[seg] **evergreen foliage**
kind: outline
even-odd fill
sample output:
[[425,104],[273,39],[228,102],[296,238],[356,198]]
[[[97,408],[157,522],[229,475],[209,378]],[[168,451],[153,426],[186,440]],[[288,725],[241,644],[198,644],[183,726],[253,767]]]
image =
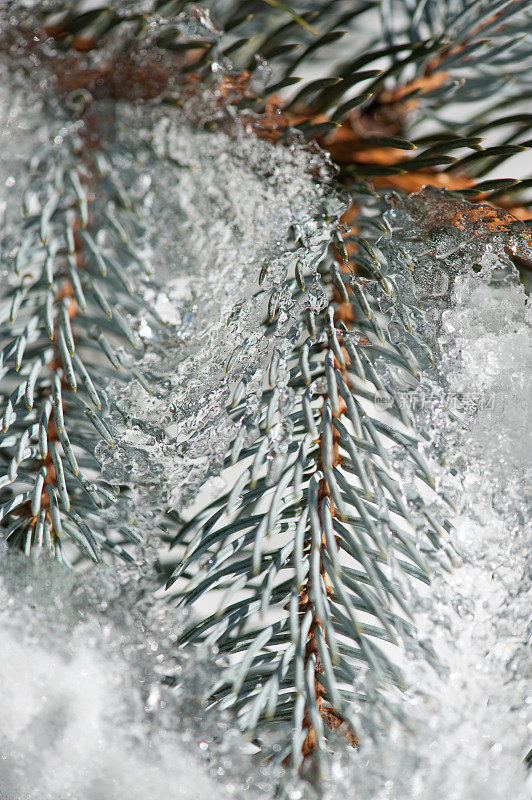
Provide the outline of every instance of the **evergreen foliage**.
[[[523,0],[302,2],[293,8],[276,0],[204,3],[224,33],[219,40],[196,5],[159,1],[149,15],[141,4],[46,4],[14,22],[4,10],[3,51],[39,23],[56,44],[51,55],[44,50],[42,69],[51,75],[60,102],[74,102],[72,114],[86,125],[65,135],[60,147],[45,146],[29,162],[22,240],[3,242],[14,271],[0,308],[1,379],[0,516],[4,538],[24,551],[49,550],[61,559],[65,537],[94,562],[108,554],[129,560],[138,535],[124,523],[118,537],[108,533],[109,508],[128,501],[101,478],[94,448],[101,439],[113,444],[106,418],[105,388],[112,374],[148,386],[136,363],[143,343],[127,319],[149,314],[153,327],[162,324],[140,290],[147,278],[142,256],[134,247],[136,220],[128,192],[91,137],[91,102],[110,101],[176,103],[210,85],[219,108],[209,127],[227,127],[228,112],[279,147],[298,139],[319,143],[338,167],[336,181],[350,204],[316,276],[300,263],[270,295],[263,333],[274,342],[281,294],[297,307],[289,337],[271,349],[262,392],[259,437],[249,441],[245,383],[236,384],[230,414],[240,427],[226,460],[233,487],[184,524],[177,510],[170,510],[157,533],[175,548],[167,579],[179,604],[194,608],[213,592],[219,606],[212,614],[195,616],[179,645],[209,644],[227,659],[211,704],[233,709],[243,729],[260,745],[262,728],[276,726],[283,732],[281,758],[300,770],[314,754],[318,762],[333,731],[358,744],[360,705],[377,692],[384,712],[396,713],[389,688],[404,686],[395,646],[412,647],[417,641],[410,600],[412,588],[455,560],[447,539],[450,524],[432,512],[438,487],[418,444],[424,439],[386,377],[389,366],[413,386],[419,379],[419,359],[429,359],[404,314],[402,343],[392,337],[377,300],[394,297],[382,250],[382,197],[386,191],[416,191],[426,184],[449,189],[450,196],[500,204],[523,218],[531,179],[489,179],[489,174],[530,144],[530,49],[524,37],[531,27],[529,3]],[[426,487],[422,496],[406,499],[401,473],[387,457],[390,444]],[[274,452],[273,427],[290,431],[282,459]],[[359,32],[362,21],[380,14],[380,32],[373,38]],[[180,14],[197,15],[198,33],[185,33]],[[298,79],[322,58],[325,65],[320,78]],[[93,58],[102,47],[115,58],[114,70]],[[145,49],[143,68],[133,68],[127,52]],[[225,63],[224,84],[212,66]],[[30,51],[13,58],[18,69]],[[266,264],[260,282],[269,285]]]

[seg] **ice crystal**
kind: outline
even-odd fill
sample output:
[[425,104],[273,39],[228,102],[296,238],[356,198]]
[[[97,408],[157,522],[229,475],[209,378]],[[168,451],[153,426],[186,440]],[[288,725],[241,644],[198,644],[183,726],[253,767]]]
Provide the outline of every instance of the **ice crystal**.
[[[129,113],[124,108],[117,124],[118,147],[111,157],[133,188],[145,230],[153,286],[146,295],[168,326],[165,340],[155,337],[146,322],[139,327],[148,348],[141,367],[154,386],[151,397],[137,385],[109,390],[123,417],[115,416],[121,439],[117,448],[99,448],[105,475],[110,481],[156,484],[162,501],[177,506],[190,498],[206,478],[220,470],[236,424],[227,413],[232,391],[239,382],[245,387],[248,413],[245,423],[249,442],[258,433],[252,408],[257,410],[268,356],[277,348],[279,359],[277,383],[287,409],[291,403],[283,367],[285,342],[295,342],[299,334],[294,325],[300,314],[289,293],[281,289],[282,281],[298,260],[315,272],[327,249],[331,229],[343,205],[329,193],[326,182],[317,183],[311,173],[316,171],[327,177],[326,161],[298,147],[278,148],[239,132],[234,135],[196,131],[178,117],[154,114],[144,133],[144,147],[140,149]],[[276,303],[277,325],[271,340],[260,330],[269,303]],[[123,152],[136,154],[128,161]],[[259,289],[260,272],[265,273]]]
[[528,228],[507,212],[490,206],[457,201],[445,192],[427,186],[423,191],[405,198],[392,195],[389,199],[391,207],[383,217],[391,235],[380,243],[389,260],[388,278],[396,290],[391,300],[382,307],[390,316],[392,325],[398,321],[401,327],[412,328],[422,347],[424,354],[429,356],[433,363],[437,360],[436,345],[441,326],[441,315],[450,304],[456,279],[469,273],[478,273],[491,283],[516,279],[513,258],[532,253],[532,237]]

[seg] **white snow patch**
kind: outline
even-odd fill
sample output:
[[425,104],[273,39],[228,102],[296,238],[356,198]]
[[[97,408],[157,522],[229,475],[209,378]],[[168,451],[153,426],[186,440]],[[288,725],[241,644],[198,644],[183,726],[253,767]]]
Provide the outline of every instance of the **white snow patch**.
[[71,573],[51,563],[31,567],[15,557],[6,556],[0,566],[0,661],[3,670],[0,685],[0,800],[152,800],[205,799],[226,796],[223,787],[216,784],[192,749],[200,747],[193,739],[187,746],[178,727],[167,729],[153,713],[164,714],[161,703],[144,650],[158,647],[145,630],[145,639],[117,601],[108,616],[99,613],[109,602],[108,591],[100,577],[94,578],[96,609],[77,594]]

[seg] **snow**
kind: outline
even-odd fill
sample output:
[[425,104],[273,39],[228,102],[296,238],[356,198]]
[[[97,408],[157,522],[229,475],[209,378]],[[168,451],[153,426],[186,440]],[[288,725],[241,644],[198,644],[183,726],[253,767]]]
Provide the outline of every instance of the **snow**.
[[[477,275],[470,272],[455,282],[451,308],[444,312],[439,342],[442,352],[441,372],[446,375],[448,399],[456,398],[455,407],[468,427],[447,438],[448,460],[460,467],[461,480],[456,481],[455,496],[459,505],[455,541],[463,563],[447,580],[439,578],[425,612],[430,622],[428,632],[449,672],[437,689],[439,701],[431,726],[435,752],[420,797],[481,800],[507,800],[527,797],[522,760],[530,743],[531,724],[529,691],[532,666],[528,644],[532,583],[530,505],[532,434],[532,416],[529,387],[532,368],[531,308],[521,285],[514,281],[500,283],[492,277],[498,265],[493,262]],[[441,616],[447,617],[448,628],[437,623]]]
[[[182,699],[179,694],[166,696],[160,690],[157,673],[167,662],[169,647],[179,629],[179,621],[170,621],[169,616],[148,610],[139,601],[139,576],[136,572],[101,570],[81,578],[53,561],[30,562],[18,555],[2,552],[0,560],[0,660],[3,666],[0,687],[0,799],[5,800],[103,800],[128,800],[229,797],[221,786],[215,784],[201,755],[200,737],[185,736],[186,713],[181,713],[181,729],[173,725]],[[188,704],[195,704],[193,680],[188,683]]]

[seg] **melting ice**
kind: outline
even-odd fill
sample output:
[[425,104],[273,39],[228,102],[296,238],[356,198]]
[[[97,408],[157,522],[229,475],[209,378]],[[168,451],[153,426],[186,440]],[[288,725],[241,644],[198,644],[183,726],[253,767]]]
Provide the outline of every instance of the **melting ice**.
[[[261,330],[269,296],[298,258],[314,271],[326,252],[332,227],[343,207],[327,187],[327,166],[321,155],[313,155],[298,147],[276,147],[240,132],[232,136],[195,130],[178,118],[154,114],[143,149],[131,136],[138,136],[128,110],[122,108],[117,125],[119,151],[111,154],[115,166],[125,174],[139,205],[146,232],[144,243],[149,249],[154,283],[165,288],[148,297],[169,327],[167,340],[151,340],[149,326],[142,330],[148,347],[142,367],[155,389],[150,397],[138,384],[110,391],[121,413],[114,418],[120,437],[119,447],[99,449],[107,480],[144,484],[158,487],[165,501],[175,507],[190,499],[205,479],[220,470],[235,427],[226,410],[235,382],[246,380],[249,409],[258,401],[268,343]],[[259,291],[259,274],[266,267],[266,277]],[[123,157],[124,152],[135,152],[135,159]]]

